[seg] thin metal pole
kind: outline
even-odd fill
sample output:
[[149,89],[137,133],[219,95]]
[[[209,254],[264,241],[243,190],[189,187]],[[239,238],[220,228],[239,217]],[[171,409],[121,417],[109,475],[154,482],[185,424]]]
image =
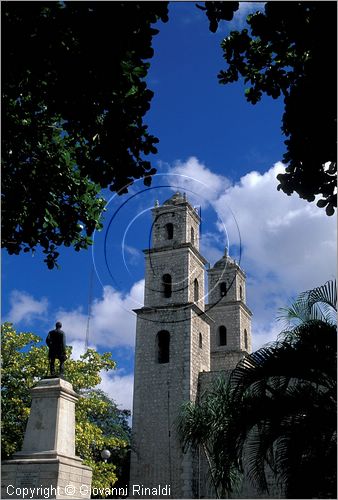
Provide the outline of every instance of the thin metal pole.
[[89,338],[89,332],[91,313],[92,306],[93,286],[94,270],[94,266],[92,265],[90,276],[89,284],[88,301],[88,308],[87,325],[86,329],[85,346],[85,352],[86,352],[88,348]]

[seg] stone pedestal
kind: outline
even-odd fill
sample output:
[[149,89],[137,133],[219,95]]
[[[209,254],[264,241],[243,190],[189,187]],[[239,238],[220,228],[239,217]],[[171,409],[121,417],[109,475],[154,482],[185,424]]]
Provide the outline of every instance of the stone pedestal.
[[90,498],[90,492],[92,472],[89,467],[82,465],[82,460],[75,456],[75,404],[78,398],[70,383],[60,378],[42,379],[32,390],[32,401],[31,410],[25,434],[22,451],[15,453],[12,459],[2,463],[2,491],[1,498],[17,498],[82,499]]

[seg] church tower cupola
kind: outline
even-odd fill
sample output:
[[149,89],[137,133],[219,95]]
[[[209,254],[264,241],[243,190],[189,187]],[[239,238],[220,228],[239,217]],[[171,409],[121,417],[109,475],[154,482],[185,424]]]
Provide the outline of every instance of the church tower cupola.
[[225,248],[225,252],[221,259],[216,262],[213,267],[208,271],[209,279],[209,291],[208,295],[210,304],[218,303],[221,300],[225,301],[234,300],[240,300],[246,303],[246,285],[245,274],[235,260],[231,258],[228,254],[227,248]]

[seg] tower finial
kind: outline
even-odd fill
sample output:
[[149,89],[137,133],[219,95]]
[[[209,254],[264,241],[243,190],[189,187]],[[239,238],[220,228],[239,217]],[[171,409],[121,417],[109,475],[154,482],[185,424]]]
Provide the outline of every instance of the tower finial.
[[157,198],[155,201],[155,206],[154,204],[155,208],[158,207],[159,207],[159,202]]

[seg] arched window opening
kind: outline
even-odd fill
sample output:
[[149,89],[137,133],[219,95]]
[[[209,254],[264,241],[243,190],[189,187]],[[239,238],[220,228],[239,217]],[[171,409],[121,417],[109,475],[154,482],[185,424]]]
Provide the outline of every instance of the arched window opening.
[[199,348],[202,348],[203,347],[203,343],[202,334],[200,331],[199,336]]
[[242,286],[240,286],[240,298],[242,301],[243,297],[243,293]]
[[164,297],[166,298],[170,298],[172,294],[172,282],[171,275],[169,274],[165,274],[162,279],[163,293]]
[[166,229],[166,234],[168,240],[173,239],[173,236],[174,228],[172,223],[168,223],[168,225],[167,223],[165,227]]
[[227,291],[227,286],[225,282],[221,282],[220,285],[220,293],[221,297],[224,297],[226,295]]
[[170,335],[168,331],[164,330],[161,331],[157,333],[157,359],[159,364],[168,363],[169,361],[169,355],[170,339]]
[[194,302],[197,302],[199,299],[199,284],[197,279],[195,279],[194,282]]
[[227,345],[227,330],[225,326],[223,325],[222,324],[219,328],[219,344],[220,346],[224,346]]
[[244,331],[244,343],[245,349],[248,349],[248,336],[246,328]]
[[194,229],[195,228],[191,227],[191,242],[193,246],[195,243],[195,236]]

